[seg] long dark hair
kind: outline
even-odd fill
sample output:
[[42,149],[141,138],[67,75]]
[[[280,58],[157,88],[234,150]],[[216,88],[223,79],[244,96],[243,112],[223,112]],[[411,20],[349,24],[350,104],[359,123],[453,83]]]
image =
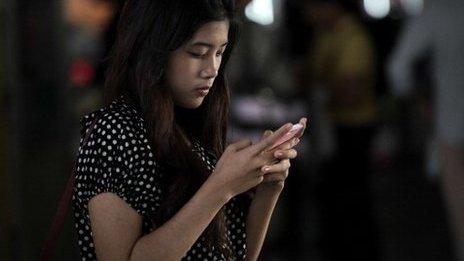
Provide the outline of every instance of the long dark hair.
[[[174,215],[193,195],[209,176],[208,170],[193,151],[188,138],[195,137],[218,159],[226,147],[226,135],[229,110],[229,91],[226,80],[225,69],[238,35],[238,27],[234,17],[233,0],[128,0],[123,7],[118,25],[116,42],[112,51],[105,86],[105,101],[107,105],[121,94],[125,94],[141,112],[145,120],[155,158],[162,163],[165,170],[162,182],[167,190],[162,204],[153,219],[154,225],[160,226]],[[184,110],[175,105],[164,80],[164,71],[169,55],[193,37],[194,33],[206,22],[229,20],[228,44],[223,56],[219,72],[209,93],[199,108],[191,110]],[[221,209],[206,230],[206,237],[209,244],[226,249],[225,256],[231,256],[227,246],[224,211]],[[193,115],[196,120],[186,125],[184,120]],[[188,111],[189,117],[181,117]]]

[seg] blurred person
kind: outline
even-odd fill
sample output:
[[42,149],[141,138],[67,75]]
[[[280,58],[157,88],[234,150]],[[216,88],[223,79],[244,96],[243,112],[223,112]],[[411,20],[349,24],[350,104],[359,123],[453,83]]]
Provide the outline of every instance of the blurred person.
[[70,62],[68,75],[68,79],[73,92],[77,94],[77,100],[73,102],[74,114],[78,117],[93,110],[102,103],[101,96],[104,79],[104,71],[106,67],[106,58],[114,37],[114,29],[119,8],[119,0],[65,0],[63,8],[64,18],[70,28],[68,35],[67,47]]
[[[83,117],[81,135],[89,140],[81,139],[77,161],[73,199],[74,219],[82,260],[146,260],[257,260],[262,246],[273,210],[285,183],[291,159],[296,157],[297,152],[294,148],[300,136],[270,151],[265,150],[287,132],[291,125],[286,124],[274,132],[268,130],[255,145],[247,138],[226,146],[229,93],[225,76],[225,68],[236,40],[238,27],[234,19],[233,2],[228,0],[128,0],[123,9],[106,80],[106,106]],[[299,123],[306,125],[306,119],[302,118]]]
[[[326,166],[320,191],[322,208],[323,227],[322,244],[328,260],[378,260],[379,250],[376,225],[371,198],[369,178],[370,156],[369,151],[376,128],[378,115],[375,93],[375,52],[372,40],[368,32],[355,15],[344,5],[345,1],[327,0],[313,0],[303,3],[303,9],[307,21],[314,30],[314,38],[304,63],[304,67],[300,73],[304,78],[304,87],[309,96],[315,95],[326,98],[327,115],[333,132],[332,153],[333,157]],[[316,93],[326,93],[321,95]]]
[[[66,0],[63,5],[63,15],[68,27],[67,34],[66,48],[67,52],[67,94],[69,98],[69,110],[71,114],[70,122],[77,122],[81,116],[94,110],[103,104],[103,96],[104,74],[107,67],[107,58],[111,47],[114,41],[117,20],[122,0]],[[70,144],[70,148],[73,152],[73,148],[78,142],[80,137],[76,136]]]
[[110,23],[112,18],[115,13],[115,4],[118,2],[115,0],[66,0],[64,4],[64,15],[67,22],[77,27],[84,28],[87,32],[96,36],[102,35]]
[[431,66],[434,89],[433,101],[434,121],[434,131],[440,147],[443,190],[446,198],[450,225],[454,239],[457,257],[460,261],[464,260],[464,104],[463,100],[464,96],[464,53],[462,49],[464,42],[464,33],[462,29],[464,25],[464,2],[460,0],[427,0],[424,6],[424,10],[422,14],[407,21],[403,31],[391,56],[388,66],[388,72],[392,85],[392,91],[397,97],[404,98],[411,94],[414,85],[413,70],[415,62],[426,56],[431,56]]
[[74,86],[83,87],[91,85],[96,80],[101,80],[95,78],[97,69],[100,64],[101,57],[104,52],[105,43],[108,32],[112,32],[111,27],[114,23],[118,8],[118,0],[66,0],[64,6],[64,17],[66,21],[73,29],[69,40],[69,44],[73,61],[70,70],[70,81]]

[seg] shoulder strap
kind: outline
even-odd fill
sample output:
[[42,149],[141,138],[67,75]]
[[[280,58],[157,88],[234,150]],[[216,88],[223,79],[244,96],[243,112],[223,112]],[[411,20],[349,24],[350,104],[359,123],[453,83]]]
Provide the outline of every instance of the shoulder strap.
[[[69,203],[71,199],[73,191],[74,182],[76,166],[76,160],[74,160],[72,169],[70,177],[68,181],[64,192],[62,196],[56,213],[51,227],[49,231],[48,235],[45,241],[40,260],[43,261],[47,261],[51,260],[54,251],[56,247],[56,243],[60,232],[61,232],[63,224],[65,220],[69,207]],[[90,135],[94,128],[98,118],[96,117],[93,121],[83,141],[82,145],[86,143]]]

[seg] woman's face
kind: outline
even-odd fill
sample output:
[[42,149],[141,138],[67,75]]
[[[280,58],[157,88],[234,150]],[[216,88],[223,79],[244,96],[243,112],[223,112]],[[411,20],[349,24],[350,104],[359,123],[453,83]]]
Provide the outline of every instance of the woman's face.
[[[176,105],[191,109],[199,107],[208,93],[208,89],[212,87],[215,79],[218,73],[224,51],[228,41],[228,35],[229,25],[228,21],[215,21],[204,24],[195,34],[192,39],[172,53],[169,58],[166,69],[166,81],[172,96]],[[198,88],[204,88],[199,90]]]

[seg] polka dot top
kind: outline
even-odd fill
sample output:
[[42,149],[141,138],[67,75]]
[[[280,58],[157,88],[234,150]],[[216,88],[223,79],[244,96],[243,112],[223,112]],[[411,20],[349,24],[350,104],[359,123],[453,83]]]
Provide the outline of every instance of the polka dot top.
[[[112,192],[121,198],[141,216],[143,221],[142,230],[143,236],[154,230],[150,221],[165,197],[165,189],[161,185],[160,179],[163,174],[161,164],[156,162],[147,138],[147,132],[144,124],[144,120],[133,105],[125,100],[124,96],[120,96],[109,105],[85,116],[81,120],[81,138],[77,157],[74,187],[72,201],[74,224],[81,256],[81,260],[97,260],[88,211],[88,202],[94,196],[104,192]],[[239,196],[231,199],[225,206],[226,224],[227,222],[226,235],[232,255],[232,260],[244,260],[246,255],[246,234],[245,223],[249,202],[246,197]],[[226,260],[219,248],[213,246],[209,247],[203,233],[181,260]],[[195,141],[192,146],[192,152],[197,153],[209,171],[213,171],[217,160],[214,155],[202,146],[199,142]],[[83,139],[90,128],[95,117],[99,117],[85,145]]]

